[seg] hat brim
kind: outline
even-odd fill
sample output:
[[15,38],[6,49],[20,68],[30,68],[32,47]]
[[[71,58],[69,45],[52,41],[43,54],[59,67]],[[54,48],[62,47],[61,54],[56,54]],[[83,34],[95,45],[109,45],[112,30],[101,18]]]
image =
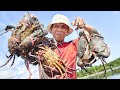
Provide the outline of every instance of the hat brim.
[[[67,25],[69,28],[67,35],[67,36],[71,34],[73,31],[74,30]],[[52,24],[49,24],[47,27],[48,32],[52,33],[51,28]]]

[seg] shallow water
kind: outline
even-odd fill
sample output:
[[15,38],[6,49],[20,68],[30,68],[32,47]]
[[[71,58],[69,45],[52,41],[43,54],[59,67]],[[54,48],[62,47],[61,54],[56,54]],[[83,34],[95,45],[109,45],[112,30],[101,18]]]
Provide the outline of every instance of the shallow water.
[[120,74],[117,74],[107,77],[107,79],[120,79]]

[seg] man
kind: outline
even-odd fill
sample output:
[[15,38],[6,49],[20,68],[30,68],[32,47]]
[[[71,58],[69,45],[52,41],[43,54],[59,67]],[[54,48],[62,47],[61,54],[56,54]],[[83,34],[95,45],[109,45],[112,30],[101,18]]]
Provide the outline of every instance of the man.
[[[69,42],[64,42],[65,37],[69,35],[74,31],[72,30],[74,29],[70,28],[69,24],[69,20],[66,16],[59,14],[58,14],[54,16],[51,23],[49,24],[47,28],[48,30],[53,36],[57,42],[58,49],[55,50],[55,51],[60,57],[63,62],[63,64],[64,62],[66,66],[69,67],[68,70],[69,72],[73,72],[71,74],[69,73],[66,75],[71,79],[75,79],[77,78],[76,73],[76,72],[70,69],[69,68],[71,68],[75,70],[76,70],[76,64],[77,50],[79,38],[73,40]],[[73,26],[77,26],[76,30],[80,29],[84,29],[88,31],[90,33],[88,34],[92,34],[95,30],[93,27],[85,23],[83,19],[79,17],[77,17],[72,23]]]

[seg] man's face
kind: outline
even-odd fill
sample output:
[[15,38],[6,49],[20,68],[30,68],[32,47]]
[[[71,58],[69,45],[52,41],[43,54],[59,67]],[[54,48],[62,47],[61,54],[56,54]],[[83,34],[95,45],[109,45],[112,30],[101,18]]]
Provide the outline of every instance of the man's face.
[[64,39],[68,32],[69,28],[66,24],[62,23],[55,23],[57,24],[53,24],[51,28],[52,29],[52,33],[54,37],[56,40],[56,41],[60,42],[65,40]]

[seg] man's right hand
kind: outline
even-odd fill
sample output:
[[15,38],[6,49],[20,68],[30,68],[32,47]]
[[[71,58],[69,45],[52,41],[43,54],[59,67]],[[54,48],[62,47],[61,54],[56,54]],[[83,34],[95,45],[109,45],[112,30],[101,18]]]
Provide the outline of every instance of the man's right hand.
[[57,75],[61,75],[59,71],[54,67],[53,68],[49,66],[45,66],[44,69],[45,72],[49,77],[53,77]]

